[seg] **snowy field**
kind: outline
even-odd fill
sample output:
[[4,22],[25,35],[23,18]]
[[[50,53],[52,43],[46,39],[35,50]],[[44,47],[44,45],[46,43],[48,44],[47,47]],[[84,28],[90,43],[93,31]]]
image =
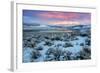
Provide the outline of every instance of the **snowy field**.
[[91,59],[91,34],[90,29],[85,29],[87,30],[83,30],[79,31],[81,30],[62,31],[58,32],[60,31],[45,31],[47,32],[43,31],[39,32],[33,31],[24,31],[23,29],[23,61],[24,63],[33,62],[39,62],[54,61],[62,61],[77,60],[84,60]]

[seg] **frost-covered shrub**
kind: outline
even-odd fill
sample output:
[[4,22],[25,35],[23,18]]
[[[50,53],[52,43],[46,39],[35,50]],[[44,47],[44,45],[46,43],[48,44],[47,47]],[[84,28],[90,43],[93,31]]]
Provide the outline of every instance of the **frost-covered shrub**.
[[51,41],[54,41],[55,39],[56,38],[51,38]]
[[55,61],[62,61],[69,60],[73,59],[71,55],[72,55],[72,52],[64,50],[60,49],[62,48],[57,48],[55,49],[51,48],[47,50],[49,51],[46,52],[46,57],[45,61],[52,61],[50,60]]
[[61,40],[61,37],[56,36],[50,39],[53,40],[51,41],[58,40],[56,41]]
[[64,51],[63,58],[63,60],[71,60],[72,59],[72,55],[71,57],[72,53],[73,52],[68,51]]
[[87,37],[90,38],[91,38],[91,32],[90,35],[89,33]]
[[35,40],[34,42],[33,38],[28,38],[30,39],[24,40],[23,45],[23,47],[27,47],[34,48],[36,45]]
[[25,47],[31,47],[31,45],[32,47],[31,42],[27,42],[26,44],[25,42]]
[[56,47],[58,47],[62,46],[62,44],[57,44]]
[[47,53],[46,51],[46,56],[45,61],[61,61],[72,60],[73,59],[71,55],[72,55],[72,52],[64,50],[57,48],[55,49],[48,49]]
[[79,32],[77,31],[75,32],[74,32],[69,33],[71,38],[72,37],[78,36]]
[[90,46],[91,44],[91,40],[90,39],[86,39],[85,42],[86,45]]
[[41,46],[34,48],[37,50],[43,50],[43,47]]
[[66,42],[67,41],[68,43],[69,39],[66,37],[62,40]]
[[88,35],[87,33],[80,33],[80,36],[85,37],[89,36]]
[[62,46],[66,48],[68,47],[72,47],[74,46],[70,43],[67,43],[67,42]]
[[31,46],[33,49],[36,45],[35,41],[34,43],[31,43]]
[[87,47],[83,47],[83,48],[78,54],[76,58],[81,60],[86,59],[91,59],[91,49]]
[[47,36],[43,37],[46,39],[51,39]]
[[80,43],[80,46],[84,46],[84,43]]
[[23,40],[23,47],[26,47],[27,45],[27,40],[25,40],[27,39]]
[[42,41],[40,40],[36,39],[38,40],[33,41],[38,44],[39,43]]
[[27,42],[31,42],[31,39],[33,38],[29,38],[28,40],[27,38]]
[[63,53],[63,51],[62,50],[57,48],[58,49],[55,49],[54,53],[53,51],[54,58],[56,61],[60,61],[60,57]]
[[74,40],[79,40],[79,38],[75,37]]
[[91,54],[91,49],[88,47],[83,47],[83,51],[85,51],[87,53]]
[[[47,50],[46,55],[47,55],[46,59],[47,61],[49,57],[49,59],[52,58],[51,59],[56,61],[60,61],[60,57],[63,53],[63,51],[62,50],[57,48],[58,49],[55,49],[51,48]],[[51,56],[52,56],[53,57],[51,57]]]
[[49,46],[53,45],[51,41],[45,41],[45,44],[43,44]]
[[75,35],[71,36],[70,36],[69,40],[70,38],[71,41],[78,40],[78,37],[77,39]]
[[48,55],[52,54],[54,51],[54,49],[53,48],[49,48],[46,52],[45,54]]
[[33,50],[32,53],[32,58],[31,56],[32,61],[33,61],[41,56],[41,53],[37,50]]
[[44,61],[53,61],[54,59],[54,55],[46,55],[46,57]]

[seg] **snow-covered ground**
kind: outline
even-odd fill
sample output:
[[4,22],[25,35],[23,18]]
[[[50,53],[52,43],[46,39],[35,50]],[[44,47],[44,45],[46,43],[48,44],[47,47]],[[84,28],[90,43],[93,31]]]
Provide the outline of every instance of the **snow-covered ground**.
[[91,57],[91,51],[90,47],[91,43],[90,45],[91,41],[90,43],[91,38],[90,36],[90,32],[85,32],[85,34],[83,34],[80,32],[40,32],[40,33],[30,31],[28,32],[24,32],[23,39],[23,61],[24,63],[31,62],[37,62],[52,61],[60,61],[75,60],[79,60],[90,59]]

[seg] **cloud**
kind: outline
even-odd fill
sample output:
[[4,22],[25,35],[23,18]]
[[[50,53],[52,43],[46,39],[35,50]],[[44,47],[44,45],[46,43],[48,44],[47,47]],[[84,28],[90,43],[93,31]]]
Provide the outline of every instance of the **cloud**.
[[41,18],[46,19],[59,19],[66,20],[70,20],[74,18],[74,19],[77,18],[78,18],[78,14],[77,13],[69,12],[48,12],[44,13],[38,14]]

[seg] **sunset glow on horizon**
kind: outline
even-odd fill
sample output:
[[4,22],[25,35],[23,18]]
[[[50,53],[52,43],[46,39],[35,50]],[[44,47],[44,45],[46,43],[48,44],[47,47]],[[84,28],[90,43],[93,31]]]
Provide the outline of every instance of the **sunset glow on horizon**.
[[80,25],[80,23],[76,21],[57,21],[53,22],[49,22],[49,24],[56,25],[65,25],[63,26],[67,25],[69,26],[72,25]]

